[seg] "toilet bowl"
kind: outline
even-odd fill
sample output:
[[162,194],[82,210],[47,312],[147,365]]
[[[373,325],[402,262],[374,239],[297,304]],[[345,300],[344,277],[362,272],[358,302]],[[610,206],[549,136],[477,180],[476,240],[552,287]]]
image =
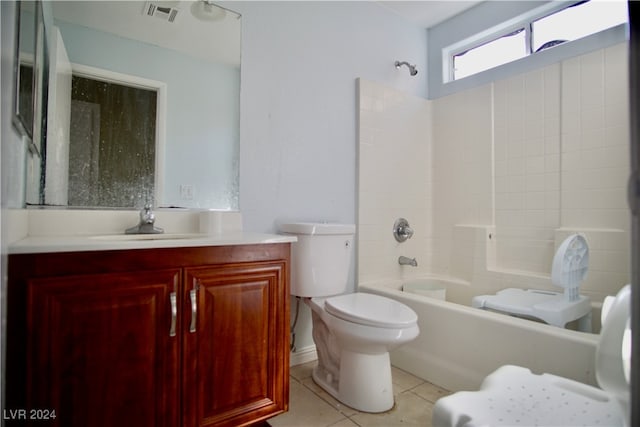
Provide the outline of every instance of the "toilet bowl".
[[292,245],[291,294],[301,298],[310,307],[312,316],[312,331],[318,357],[318,363],[313,372],[313,379],[322,388],[339,401],[357,410],[367,412],[383,412],[393,408],[394,402],[389,351],[417,337],[419,333],[416,313],[406,305],[385,297],[364,293],[347,293],[355,225],[315,223],[282,224],[280,231],[296,235],[298,241]]
[[313,330],[319,361],[313,372],[313,380],[335,398],[352,408],[367,412],[381,412],[391,409],[394,403],[389,351],[416,338],[419,333],[416,314],[408,307],[393,300],[372,294],[355,293],[329,298],[315,298],[307,300],[312,310]]

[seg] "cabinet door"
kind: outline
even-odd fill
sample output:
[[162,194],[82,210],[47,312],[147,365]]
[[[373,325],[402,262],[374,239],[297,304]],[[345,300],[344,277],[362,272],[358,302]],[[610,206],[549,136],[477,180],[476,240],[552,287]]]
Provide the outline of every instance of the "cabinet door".
[[[28,280],[28,324],[29,336],[27,372],[29,407],[55,411],[56,419],[49,425],[68,426],[119,426],[162,426],[173,427],[179,424],[179,379],[179,318],[172,315],[173,308],[171,294],[179,291],[180,269],[136,273],[101,274]],[[172,321],[175,326],[175,335],[172,330]]]
[[288,341],[289,301],[285,262],[270,262],[226,265],[217,267],[190,269],[185,270],[185,301],[188,307],[193,303],[196,313],[191,319],[191,308],[185,309],[183,323],[184,336],[183,427],[221,425],[240,426],[263,419],[286,410],[288,403]]

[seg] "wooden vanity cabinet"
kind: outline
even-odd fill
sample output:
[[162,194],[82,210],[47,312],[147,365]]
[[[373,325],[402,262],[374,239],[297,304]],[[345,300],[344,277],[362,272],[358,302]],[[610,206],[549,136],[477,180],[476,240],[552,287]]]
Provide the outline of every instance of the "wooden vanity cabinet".
[[46,425],[71,426],[241,426],[259,422],[288,409],[289,373],[289,243],[233,246],[15,255],[9,255],[7,374],[7,409],[26,409],[26,420],[4,416],[7,425],[39,424],[43,422],[29,416],[49,412],[54,415]]
[[217,268],[194,268],[185,270],[185,282],[191,286],[189,293],[196,296],[199,309],[196,316],[183,325],[185,339],[183,344],[185,368],[189,373],[183,377],[183,389],[196,391],[195,395],[183,394],[184,426],[206,426],[223,424],[231,420],[237,420],[232,425],[240,425],[247,415],[261,414],[266,415],[278,410],[278,402],[285,398],[277,379],[288,375],[288,370],[282,363],[282,354],[272,351],[271,346],[283,346],[282,335],[286,335],[285,331],[277,328],[274,321],[284,306],[287,295],[283,294],[278,285],[284,272],[279,264],[275,263],[232,265]]
[[52,411],[57,424],[63,426],[151,425],[164,426],[176,425],[178,407],[172,404],[172,396],[177,390],[179,366],[179,345],[177,337],[169,337],[170,314],[168,304],[170,293],[177,291],[181,271],[175,269],[132,273],[97,274],[63,277],[35,278],[28,281],[26,314],[28,331],[26,378],[28,398],[26,408]]

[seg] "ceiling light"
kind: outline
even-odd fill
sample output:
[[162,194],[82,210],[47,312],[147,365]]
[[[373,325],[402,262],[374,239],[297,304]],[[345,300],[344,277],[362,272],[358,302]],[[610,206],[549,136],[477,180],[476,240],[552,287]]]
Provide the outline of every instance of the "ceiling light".
[[191,7],[191,12],[193,16],[200,20],[205,21],[219,21],[224,19],[226,15],[226,10],[216,5],[210,0],[200,0],[193,3]]

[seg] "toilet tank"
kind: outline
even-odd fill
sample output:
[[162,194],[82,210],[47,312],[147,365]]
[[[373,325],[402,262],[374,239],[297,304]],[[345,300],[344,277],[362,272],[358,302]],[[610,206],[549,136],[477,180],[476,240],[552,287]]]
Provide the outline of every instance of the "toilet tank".
[[306,297],[320,297],[341,294],[347,291],[349,273],[353,255],[353,246],[355,230],[355,225],[351,224],[321,223],[290,223],[281,225],[280,229],[282,233],[295,235],[298,241],[292,244],[291,255],[291,282],[290,293],[295,296]]

